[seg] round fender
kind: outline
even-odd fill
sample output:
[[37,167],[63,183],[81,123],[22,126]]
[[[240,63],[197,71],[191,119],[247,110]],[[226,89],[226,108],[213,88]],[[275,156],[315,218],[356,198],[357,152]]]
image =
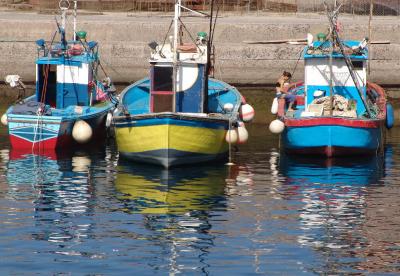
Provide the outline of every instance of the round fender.
[[243,122],[240,122],[238,127],[237,130],[237,135],[238,137],[237,144],[243,144],[247,142],[248,141],[248,137],[249,135],[247,130]]
[[279,98],[275,97],[272,103],[271,109],[271,113],[274,115],[276,115],[278,112],[279,105],[278,100],[278,99]]
[[79,121],[76,121],[73,127],[72,134],[73,138],[79,143],[83,143],[82,144],[87,142],[91,139],[93,132],[91,127],[89,124],[82,120],[77,120]]
[[1,118],[1,123],[6,126],[8,125],[8,121],[7,114],[3,114]]
[[254,108],[251,105],[247,104],[241,105],[239,111],[240,118],[245,122],[249,122],[254,118],[255,114]]
[[232,130],[228,130],[226,133],[225,139],[227,143],[234,144],[236,144],[238,140],[238,136],[237,129],[230,129]]
[[276,119],[277,120],[274,120],[270,123],[269,128],[270,131],[275,134],[279,134],[283,132],[285,127],[284,123],[280,120]]

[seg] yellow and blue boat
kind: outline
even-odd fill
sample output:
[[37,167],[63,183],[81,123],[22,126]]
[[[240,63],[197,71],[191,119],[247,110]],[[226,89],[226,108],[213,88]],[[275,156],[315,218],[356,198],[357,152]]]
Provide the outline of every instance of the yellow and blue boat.
[[[214,160],[227,157],[229,143],[240,142],[247,140],[247,132],[240,120],[250,120],[255,112],[249,105],[244,103],[243,98],[236,88],[216,79],[209,78],[210,42],[206,33],[202,32],[198,33],[196,40],[189,43],[179,43],[176,31],[174,43],[158,45],[155,41],[149,44],[152,50],[150,60],[150,77],[142,79],[124,89],[120,97],[120,101],[114,117],[117,144],[121,157],[130,159],[134,161],[157,164],[166,167]],[[174,22],[178,25],[181,5],[179,0],[176,5]]]

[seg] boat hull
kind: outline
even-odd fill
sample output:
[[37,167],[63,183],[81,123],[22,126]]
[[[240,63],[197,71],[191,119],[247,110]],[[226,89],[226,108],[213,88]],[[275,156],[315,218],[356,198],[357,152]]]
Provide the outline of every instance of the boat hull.
[[8,130],[10,142],[13,149],[47,150],[64,148],[73,146],[77,144],[72,136],[73,127],[76,121],[83,120],[90,125],[93,132],[89,142],[97,141],[105,138],[107,130],[105,124],[107,114],[112,108],[105,108],[95,113],[82,116],[69,117],[51,116],[23,115],[8,114]]
[[297,154],[316,155],[329,157],[359,155],[367,155],[376,154],[383,149],[384,137],[385,132],[384,127],[384,122],[381,120],[368,120],[340,118],[315,118],[311,119],[291,119],[285,121],[285,130],[282,134],[282,139],[285,151],[289,153]]
[[211,161],[226,157],[228,149],[228,145],[225,141],[225,137],[226,131],[229,125],[229,120],[212,120],[205,118],[194,117],[172,114],[154,115],[149,116],[131,117],[121,117],[115,119],[115,123],[116,139],[119,151],[121,156],[134,161],[160,165],[167,168],[174,166]]

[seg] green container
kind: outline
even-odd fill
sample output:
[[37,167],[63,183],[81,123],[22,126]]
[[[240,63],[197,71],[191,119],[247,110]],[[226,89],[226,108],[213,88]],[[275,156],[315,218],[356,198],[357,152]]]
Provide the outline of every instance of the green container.
[[87,33],[86,31],[77,31],[76,34],[77,35],[79,39],[84,40],[86,39]]
[[317,40],[320,41],[326,41],[327,37],[326,34],[322,33],[318,33],[317,36]]
[[198,31],[197,36],[205,39],[207,37],[207,33],[205,32],[199,32]]

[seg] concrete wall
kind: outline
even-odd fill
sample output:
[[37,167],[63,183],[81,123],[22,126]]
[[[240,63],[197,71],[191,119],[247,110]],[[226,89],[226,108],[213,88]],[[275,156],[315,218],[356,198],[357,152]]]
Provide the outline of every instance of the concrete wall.
[[[278,45],[252,45],[243,43],[244,40],[271,40],[293,38],[304,38],[309,31],[314,34],[326,30],[327,26],[325,15],[311,15],[259,16],[226,16],[219,18],[215,34],[216,57],[217,61],[216,77],[232,83],[265,85],[274,83],[283,70],[292,71],[298,63],[294,79],[303,79],[303,60],[298,61],[303,46],[282,44]],[[154,40],[161,43],[164,38],[170,22],[170,16],[153,16],[119,13],[100,15],[86,15],[79,18],[79,28],[88,31],[88,38],[99,41],[103,64],[109,75],[117,82],[132,82],[147,75],[149,51],[147,43]],[[15,13],[5,12],[0,14],[0,76],[17,73],[23,77],[25,81],[34,81],[34,62],[36,54],[36,47],[33,41],[40,38],[51,39],[56,27],[53,15],[40,15],[33,13]],[[371,80],[383,84],[400,85],[400,20],[396,17],[385,19],[376,19],[373,23],[373,40],[390,40],[391,44],[373,46],[371,53]],[[343,38],[361,39],[368,34],[368,17],[344,17],[340,20],[344,26]],[[193,18],[187,18],[187,27],[194,32],[201,31],[208,31],[208,23],[204,20]]]

